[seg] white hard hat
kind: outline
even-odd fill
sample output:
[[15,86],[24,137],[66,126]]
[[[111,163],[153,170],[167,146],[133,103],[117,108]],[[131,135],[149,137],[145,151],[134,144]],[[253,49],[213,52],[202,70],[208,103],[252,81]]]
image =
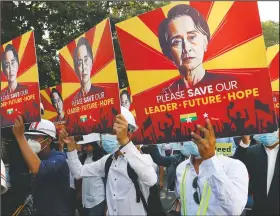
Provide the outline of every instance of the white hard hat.
[[100,141],[100,134],[96,133],[89,133],[91,134],[83,135],[83,140],[77,142],[77,144],[86,144],[94,142]]
[[8,188],[7,187],[6,174],[6,170],[3,162],[1,159],[1,194],[5,194],[3,193],[7,192]]
[[132,113],[126,108],[122,106],[121,107],[121,113],[124,117],[128,123],[129,124],[129,128],[130,132],[133,132],[137,130],[138,128],[136,124],[135,119]]
[[56,129],[54,123],[51,122],[51,121],[43,119],[42,118],[40,122],[35,122],[31,123],[31,124],[28,131],[24,133],[26,134],[24,135],[45,135],[53,137],[51,138],[56,138]]

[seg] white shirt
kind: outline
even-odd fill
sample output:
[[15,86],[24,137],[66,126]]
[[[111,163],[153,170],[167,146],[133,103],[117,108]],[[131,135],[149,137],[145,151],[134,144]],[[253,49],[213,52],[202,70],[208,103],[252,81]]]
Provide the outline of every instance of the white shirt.
[[[266,152],[268,157],[266,158],[268,158],[267,177],[267,195],[268,195],[271,184],[273,178],[275,167],[277,156],[279,150],[279,146],[278,144],[275,148],[271,149],[269,149],[265,147]],[[244,144],[241,139],[240,146],[246,149],[249,145]]]
[[[149,188],[158,182],[153,161],[150,155],[140,153],[131,141],[120,150],[124,156],[113,159],[109,172],[106,187],[106,197],[108,208],[107,215],[146,215],[146,212],[141,201],[137,204],[136,199],[136,191],[133,183],[127,173],[127,162],[132,167],[138,176],[140,186],[145,199],[147,200],[149,193]],[[71,172],[76,179],[95,176],[100,177],[105,177],[105,164],[107,159],[110,155],[105,156],[99,160],[90,164],[82,165],[79,160],[77,154],[77,150],[67,153]]]
[[[101,177],[95,176],[91,177],[84,177],[82,180],[82,203],[85,208],[92,208],[100,203],[105,200],[105,190],[104,183]],[[92,160],[92,156],[88,156],[86,159],[84,164],[89,164],[95,162]]]
[[248,190],[248,185],[249,179],[247,170],[244,164],[240,161],[221,155],[217,157],[216,155],[211,158],[203,161],[199,167],[199,174],[197,175],[194,167],[189,159],[178,165],[176,172],[176,196],[180,197],[180,184],[182,180],[183,173],[186,167],[189,166],[189,170],[186,179],[186,203],[187,215],[196,215],[199,205],[194,200],[193,195],[196,190],[192,186],[193,181],[196,176],[198,176],[198,183],[200,191],[200,197],[202,195],[205,181],[208,181],[211,191],[208,208],[205,215],[240,215],[242,212],[247,202]]

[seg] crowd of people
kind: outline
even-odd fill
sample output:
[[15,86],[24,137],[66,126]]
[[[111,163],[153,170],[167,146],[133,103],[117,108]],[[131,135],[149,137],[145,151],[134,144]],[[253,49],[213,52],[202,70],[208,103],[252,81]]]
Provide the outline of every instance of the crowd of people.
[[[15,121],[12,132],[24,162],[31,174],[29,179],[31,188],[25,195],[21,205],[8,214],[8,207],[9,203],[4,193],[9,193],[4,165],[1,160],[1,187],[2,201],[2,215],[79,215],[83,216],[100,215],[146,215],[150,216],[173,215],[244,215],[248,214],[257,215],[279,215],[279,130],[272,133],[236,138],[228,138],[216,139],[210,120],[206,118],[206,127],[197,124],[197,133],[191,132],[192,141],[176,143],[153,145],[135,145],[131,140],[132,134],[138,129],[133,115],[128,109],[121,107],[121,114],[117,115],[113,128],[114,134],[99,134],[93,133],[79,137],[70,136],[63,127],[58,135],[55,125],[51,122],[43,119],[39,122],[33,122],[26,130],[23,118],[19,116]],[[160,192],[164,187],[175,193],[175,198],[167,213],[160,199]],[[233,143],[233,155],[229,157],[217,153],[215,147],[218,142],[224,143],[229,142]],[[164,183],[164,172],[167,172],[167,184]],[[253,207],[251,211],[246,211],[249,207]],[[9,173],[16,173],[11,169]]]

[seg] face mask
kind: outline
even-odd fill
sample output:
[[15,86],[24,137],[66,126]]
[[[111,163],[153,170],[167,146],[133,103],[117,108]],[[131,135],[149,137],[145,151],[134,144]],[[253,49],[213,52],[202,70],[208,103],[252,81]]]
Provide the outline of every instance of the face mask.
[[28,143],[34,153],[38,154],[41,150],[41,146],[40,142],[30,139],[28,139]]
[[187,157],[191,155],[197,158],[200,158],[200,156],[197,145],[191,141],[187,142],[185,142],[184,141],[183,146],[181,146],[181,150],[180,150],[183,155]]
[[41,147],[41,143],[42,143],[47,139],[44,139],[44,140],[40,142],[30,139],[28,139],[28,143],[31,148],[33,152],[37,154],[46,148],[47,144],[42,150]]
[[255,135],[252,137],[257,141],[255,142],[260,143],[264,145],[265,146],[271,146],[275,144],[275,143],[279,141],[278,132],[278,130],[272,133],[261,134]]
[[113,154],[114,153],[118,150],[119,146],[119,143],[118,143],[116,135],[105,134],[107,135],[102,135],[101,140],[102,138],[102,146],[105,151],[109,154]]

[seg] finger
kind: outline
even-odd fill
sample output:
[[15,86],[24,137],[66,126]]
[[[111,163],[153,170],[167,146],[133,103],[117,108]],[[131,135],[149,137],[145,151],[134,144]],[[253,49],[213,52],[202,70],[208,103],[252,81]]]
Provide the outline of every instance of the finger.
[[201,145],[204,140],[202,137],[197,134],[192,132],[191,135],[193,138],[194,139],[191,139],[195,141],[192,141],[198,145]]
[[116,118],[116,123],[118,123],[124,125],[128,125],[128,123],[120,118]]
[[213,136],[215,136],[215,134],[211,123],[210,119],[207,118],[206,121],[206,126],[209,131],[209,134]]
[[19,122],[21,126],[22,125],[24,124],[23,118],[20,114],[18,118],[19,118]]
[[120,119],[126,122],[127,122],[127,121],[123,115],[122,114],[118,114],[116,117],[116,119]]
[[208,129],[200,125],[197,125],[197,127],[200,131],[204,133],[204,137],[205,136],[209,135],[209,133]]

